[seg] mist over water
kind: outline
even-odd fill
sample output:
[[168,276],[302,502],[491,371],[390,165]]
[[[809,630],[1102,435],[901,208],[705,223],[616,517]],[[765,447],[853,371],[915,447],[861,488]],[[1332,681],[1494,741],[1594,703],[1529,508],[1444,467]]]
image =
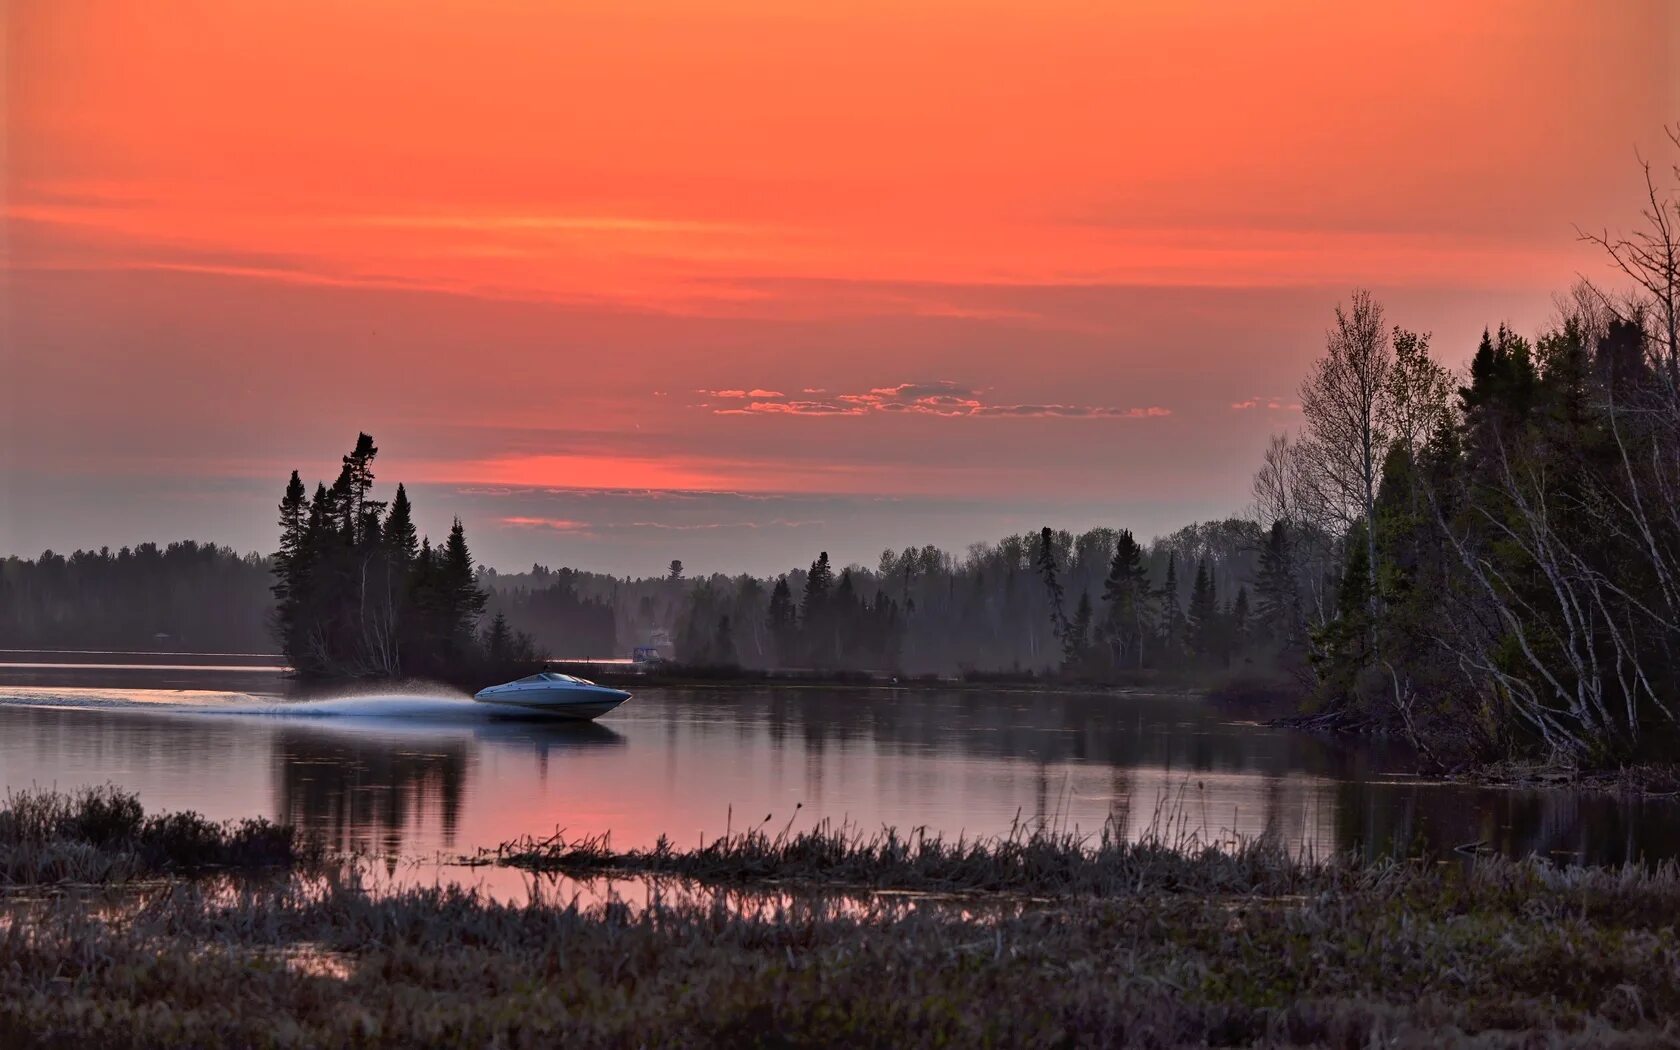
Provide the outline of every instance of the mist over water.
[[[649,846],[663,834],[687,846],[766,819],[776,829],[845,820],[866,831],[889,825],[954,835],[999,835],[1018,820],[1092,832],[1110,820],[1127,834],[1144,834],[1165,814],[1204,842],[1267,834],[1302,852],[1481,849],[1608,862],[1680,855],[1680,803],[1553,791],[1485,789],[1418,779],[1410,754],[1379,742],[1327,740],[1233,721],[1192,698],[1164,696],[978,691],[798,688],[646,689],[595,724],[509,719],[455,691],[390,685],[301,698],[284,678],[240,669],[138,672],[90,663],[72,671],[23,670],[0,663],[0,790],[116,784],[137,792],[150,810],[195,810],[215,820],[261,815],[292,822],[336,847],[378,857],[394,876],[421,882],[445,878],[435,864],[528,835],[610,833],[616,847]],[[454,877],[524,886],[516,874],[449,869]]]

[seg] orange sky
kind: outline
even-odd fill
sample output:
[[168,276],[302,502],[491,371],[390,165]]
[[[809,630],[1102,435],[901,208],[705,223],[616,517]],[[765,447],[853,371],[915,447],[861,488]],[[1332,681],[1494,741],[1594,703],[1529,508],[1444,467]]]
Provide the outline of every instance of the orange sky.
[[[1572,224],[1628,223],[1636,205],[1635,147],[1654,151],[1663,121],[1680,119],[1680,18],[1669,3],[1041,3],[643,3],[12,0],[5,4],[5,446],[0,551],[125,542],[204,520],[197,534],[266,546],[272,479],[291,465],[325,474],[357,429],[372,429],[386,450],[383,475],[437,485],[435,512],[466,511],[488,555],[653,570],[671,537],[613,538],[606,519],[562,538],[502,519],[580,521],[575,494],[546,509],[495,505],[489,489],[696,490],[851,498],[985,502],[988,512],[939,524],[942,543],[1090,512],[1150,531],[1239,506],[1263,434],[1290,421],[1293,388],[1336,300],[1355,284],[1375,287],[1399,322],[1435,331],[1444,356],[1461,360],[1482,324],[1543,322],[1549,294],[1597,263],[1575,243]],[[766,548],[782,512],[717,521],[716,564],[855,539],[857,517],[803,523]],[[263,495],[188,518],[134,496],[207,475]],[[920,543],[913,516],[879,533]]]

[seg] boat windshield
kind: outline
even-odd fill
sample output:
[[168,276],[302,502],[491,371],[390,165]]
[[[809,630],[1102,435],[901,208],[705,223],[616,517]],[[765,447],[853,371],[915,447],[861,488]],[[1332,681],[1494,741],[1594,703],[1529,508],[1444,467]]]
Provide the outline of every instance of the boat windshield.
[[591,681],[574,676],[556,672],[545,672],[519,680],[523,683],[560,682],[583,685],[595,685]]

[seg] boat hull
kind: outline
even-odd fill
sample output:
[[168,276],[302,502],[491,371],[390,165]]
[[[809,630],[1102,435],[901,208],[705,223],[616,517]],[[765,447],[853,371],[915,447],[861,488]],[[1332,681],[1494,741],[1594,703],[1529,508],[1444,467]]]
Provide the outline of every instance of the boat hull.
[[475,697],[475,701],[497,713],[520,718],[545,718],[576,721],[590,721],[617,708],[629,698],[625,697],[578,700],[574,699],[561,702],[547,701],[536,699],[496,699]]
[[629,699],[631,695],[625,691],[583,682],[565,684],[523,681],[483,689],[473,697],[474,701],[505,715],[527,718],[550,718],[577,721],[592,720],[616,708]]

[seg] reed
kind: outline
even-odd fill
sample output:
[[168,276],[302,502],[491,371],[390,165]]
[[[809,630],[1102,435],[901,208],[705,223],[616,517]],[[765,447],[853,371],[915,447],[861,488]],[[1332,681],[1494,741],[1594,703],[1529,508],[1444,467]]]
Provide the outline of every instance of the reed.
[[946,837],[917,827],[906,833],[892,827],[867,832],[854,825],[825,821],[795,832],[791,820],[776,830],[771,818],[685,851],[663,836],[652,848],[617,851],[607,835],[526,837],[480,853],[470,860],[541,872],[670,875],[707,882],[815,883],[823,886],[955,893],[1014,893],[1041,896],[1110,896],[1149,891],[1286,894],[1335,884],[1356,874],[1345,858],[1316,859],[1290,853],[1274,839],[1233,837],[1212,843],[1191,829],[1182,794],[1160,799],[1149,823],[1141,832],[1129,832],[1111,818],[1092,834],[1017,818],[1003,835]]
[[322,859],[319,847],[301,838],[294,828],[258,818],[218,824],[191,812],[148,815],[136,795],[106,785],[70,794],[53,791],[29,791],[7,795],[0,807],[0,885],[32,885],[67,882],[109,884],[159,876],[222,869],[246,870],[284,868]]

